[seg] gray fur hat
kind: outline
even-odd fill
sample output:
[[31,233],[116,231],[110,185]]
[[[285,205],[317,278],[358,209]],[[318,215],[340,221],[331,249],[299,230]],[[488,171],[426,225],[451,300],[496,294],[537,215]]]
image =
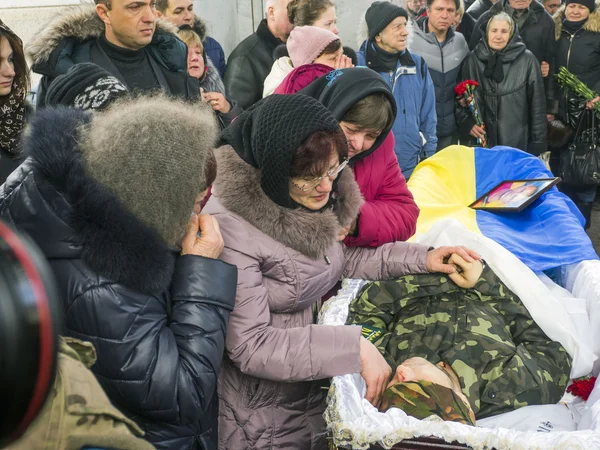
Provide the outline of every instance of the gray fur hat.
[[217,135],[217,124],[211,108],[201,103],[194,105],[157,96],[122,100],[115,103],[105,112],[96,114],[83,132],[82,151],[86,172],[115,194],[126,208],[144,223],[157,231],[168,245],[178,246],[183,236],[193,208],[195,198],[206,186],[206,164]]

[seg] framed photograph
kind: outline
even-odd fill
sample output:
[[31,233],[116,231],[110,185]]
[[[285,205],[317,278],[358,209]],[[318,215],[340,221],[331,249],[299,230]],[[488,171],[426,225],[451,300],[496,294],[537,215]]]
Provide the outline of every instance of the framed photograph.
[[507,180],[502,182],[475,201],[469,207],[480,210],[517,212],[522,210],[538,199],[541,195],[560,181],[560,177],[552,178],[521,180]]

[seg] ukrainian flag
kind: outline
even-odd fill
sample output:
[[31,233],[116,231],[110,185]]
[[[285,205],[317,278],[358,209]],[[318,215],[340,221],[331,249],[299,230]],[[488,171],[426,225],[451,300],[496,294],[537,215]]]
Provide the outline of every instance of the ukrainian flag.
[[547,178],[554,177],[546,168],[540,159],[522,151],[510,147],[498,146],[491,149],[451,146],[420,163],[413,172],[408,185],[421,211],[417,225],[417,233],[426,233],[438,220],[452,218],[457,219],[471,231],[491,238],[513,253],[535,272],[539,272],[561,266],[598,258],[591,242],[583,228],[584,218],[571,200],[553,187],[532,204],[520,212],[491,212],[472,209],[468,206],[504,180]]

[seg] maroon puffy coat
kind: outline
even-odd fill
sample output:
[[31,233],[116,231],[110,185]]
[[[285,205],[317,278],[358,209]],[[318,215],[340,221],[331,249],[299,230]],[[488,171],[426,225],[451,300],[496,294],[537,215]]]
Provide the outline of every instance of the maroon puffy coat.
[[274,94],[293,94],[308,86],[310,84],[316,79],[332,71],[333,69],[327,65],[319,64],[305,64],[294,69],[288,74],[280,85],[275,89]]
[[348,247],[376,247],[393,241],[406,241],[415,233],[419,210],[403,176],[394,151],[395,140],[391,131],[378,149],[366,157],[357,161],[353,168],[355,177],[365,201],[360,210],[358,221],[358,236],[347,236],[344,242]]

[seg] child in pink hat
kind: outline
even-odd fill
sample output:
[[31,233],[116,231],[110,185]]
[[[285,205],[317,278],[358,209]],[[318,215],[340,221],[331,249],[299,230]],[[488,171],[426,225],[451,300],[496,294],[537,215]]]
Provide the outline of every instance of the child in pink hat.
[[328,73],[334,69],[352,67],[350,59],[343,54],[342,44],[338,36],[330,31],[312,26],[302,26],[293,28],[286,44],[290,58],[294,68],[283,80],[281,84],[275,89],[274,94],[290,94],[295,93],[307,86],[317,78]]

